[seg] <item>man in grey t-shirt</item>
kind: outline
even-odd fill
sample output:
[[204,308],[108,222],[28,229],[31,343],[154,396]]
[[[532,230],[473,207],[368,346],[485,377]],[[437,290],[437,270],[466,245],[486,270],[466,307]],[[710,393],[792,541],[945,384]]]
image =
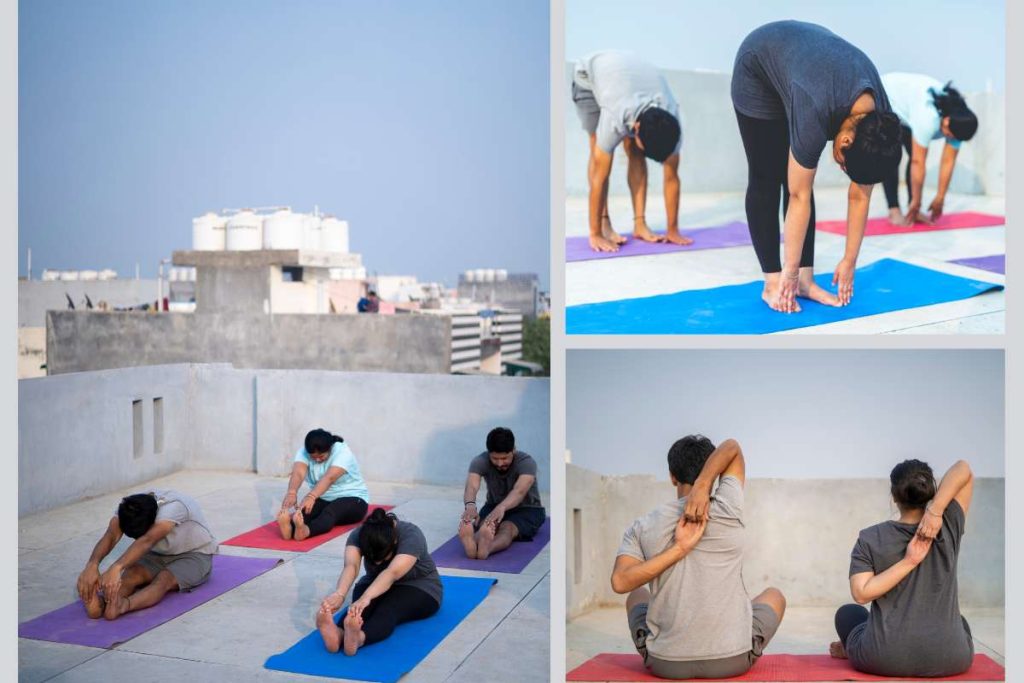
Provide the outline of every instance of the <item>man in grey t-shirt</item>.
[[[507,548],[514,541],[530,541],[547,518],[537,487],[537,464],[531,456],[516,449],[513,433],[508,428],[497,427],[488,434],[486,441],[487,451],[478,455],[471,461],[464,491],[464,512],[459,523],[459,537],[469,559],[484,559]],[[487,498],[484,506],[478,513],[475,500],[482,480],[487,484]]]
[[[573,75],[572,96],[584,130],[589,134],[590,152],[588,166],[590,247],[596,251],[614,252],[627,240],[613,229],[608,213],[608,185],[614,150],[621,141],[628,158],[628,180],[634,211],[633,238],[651,242],[667,241],[683,245],[692,243],[691,239],[681,235],[678,228],[679,189],[678,166],[682,135],[677,104],[664,78],[657,69],[630,52],[602,51],[590,55],[576,62]],[[662,163],[664,170],[664,190],[667,219],[667,234],[661,237],[650,231],[645,220],[647,182],[647,157]]]
[[656,675],[667,678],[721,678],[741,675],[752,666],[774,634],[785,612],[785,599],[779,590],[770,587],[750,601],[742,577],[744,530],[743,518],[745,463],[739,444],[730,438],[716,448],[705,436],[691,435],[676,441],[668,452],[670,479],[676,488],[677,500],[663,505],[633,523],[625,532],[616,559],[611,581],[616,593],[628,593],[627,610],[631,637],[646,666]]
[[[187,592],[208,580],[218,545],[197,502],[189,496],[173,490],[157,490],[126,497],[121,501],[105,532],[94,548],[87,565],[78,578],[77,588],[89,617],[114,619],[125,613],[156,605],[169,591]],[[99,564],[115,547],[123,534],[135,540],[123,554],[100,575]]]

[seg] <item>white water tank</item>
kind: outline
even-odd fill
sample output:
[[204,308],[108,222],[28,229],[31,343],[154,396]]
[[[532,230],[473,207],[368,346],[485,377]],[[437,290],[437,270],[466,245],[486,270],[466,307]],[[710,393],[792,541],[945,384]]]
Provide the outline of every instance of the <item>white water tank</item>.
[[208,212],[202,216],[193,219],[193,250],[225,250],[225,235],[226,219],[212,212]]
[[304,236],[303,241],[303,248],[306,250],[319,251],[321,248],[321,219],[317,216],[310,214],[304,214],[303,229]]
[[225,244],[226,250],[260,250],[262,246],[262,227],[263,219],[250,209],[243,209],[231,217],[227,222]]
[[302,214],[296,214],[287,209],[282,209],[267,217],[263,223],[263,249],[303,249],[305,237],[304,233],[306,216]]
[[332,216],[328,216],[321,221],[320,240],[320,250],[339,253],[348,253],[349,249],[349,231],[347,221],[340,220]]
[[104,269],[99,272],[98,280],[113,280],[117,278],[117,271],[110,269]]
[[79,272],[72,270],[65,271],[61,271],[59,279],[63,281],[75,281],[79,280]]
[[475,277],[475,272],[472,270],[466,270],[464,273],[464,282],[475,282],[476,278]]
[[508,280],[508,271],[505,269],[497,269],[496,272],[496,281],[503,282]]
[[484,282],[486,275],[486,269],[475,269],[475,277],[477,282]]
[[79,272],[79,280],[92,281],[98,280],[98,272],[94,270],[83,270]]
[[60,279],[60,272],[55,270],[50,270],[48,269],[43,271],[42,276],[42,281],[56,281]]
[[485,271],[484,282],[494,282],[496,273],[494,269],[486,269]]

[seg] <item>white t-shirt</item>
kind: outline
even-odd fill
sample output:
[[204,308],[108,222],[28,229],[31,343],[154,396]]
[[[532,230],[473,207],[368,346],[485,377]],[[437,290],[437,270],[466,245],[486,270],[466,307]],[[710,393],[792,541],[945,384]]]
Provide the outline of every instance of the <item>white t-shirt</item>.
[[[644,111],[651,107],[657,107],[666,111],[679,121],[679,108],[664,78],[656,68],[630,52],[616,51],[605,51],[591,54],[575,63],[574,80],[577,86],[591,91],[601,111],[596,130],[596,143],[604,151],[610,154],[625,137],[634,137],[633,125]],[[682,131],[674,152],[678,153],[682,140]]]
[[[941,129],[941,119],[929,89],[942,93],[943,83],[926,75],[897,72],[884,74],[881,78],[891,106],[903,124],[908,126],[911,130],[913,138],[920,146],[927,147],[931,141],[944,138]],[[947,138],[947,144],[959,149],[961,141]]]
[[328,458],[322,462],[318,463],[312,460],[303,446],[297,452],[293,462],[304,462],[308,467],[306,477],[307,483],[312,489],[332,466],[344,469],[346,473],[337,479],[320,498],[331,501],[344,497],[357,497],[369,503],[369,493],[361,474],[358,463],[347,443],[341,442],[335,442],[332,447]]

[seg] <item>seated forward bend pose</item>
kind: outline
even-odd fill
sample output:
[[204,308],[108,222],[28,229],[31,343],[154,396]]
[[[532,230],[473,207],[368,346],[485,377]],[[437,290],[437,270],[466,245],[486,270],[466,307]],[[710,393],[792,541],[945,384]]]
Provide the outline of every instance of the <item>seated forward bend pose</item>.
[[785,613],[785,597],[775,588],[766,589],[750,601],[742,577],[744,534],[743,520],[745,463],[739,444],[730,438],[716,448],[705,436],[691,435],[674,442],[668,454],[669,473],[679,499],[662,505],[636,521],[626,530],[615,561],[611,582],[616,593],[630,593],[626,603],[630,635],[652,674],[665,678],[721,678],[741,675],[755,663],[776,631]]
[[[891,471],[891,493],[901,515],[898,521],[887,521],[862,530],[851,554],[850,585],[853,599],[859,604],[844,605],[836,612],[835,625],[840,640],[831,644],[832,657],[848,657],[855,670],[883,676],[935,677],[957,675],[972,665],[974,650],[969,623],[960,614],[958,600],[957,563],[973,488],[973,475],[966,461],[956,462],[943,477],[937,491],[931,468],[919,460],[906,460]],[[870,612],[861,605],[872,601]]]
[[[305,436],[304,446],[296,452],[286,495],[282,503],[277,519],[282,537],[287,540],[301,540],[328,532],[335,526],[356,523],[364,518],[368,509],[369,493],[354,455],[343,439],[322,429],[314,429]],[[297,493],[304,479],[311,489],[296,507]]]
[[[655,67],[629,52],[604,51],[589,55],[576,63],[573,76],[572,97],[584,129],[588,133],[590,154],[588,163],[590,247],[596,251],[615,252],[627,239],[616,232],[611,225],[607,204],[610,175],[615,147],[621,142],[628,159],[627,177],[634,213],[633,237],[650,242],[666,241],[683,245],[692,243],[692,239],[679,234],[678,219],[680,184],[678,176],[679,154],[682,138],[677,104],[665,80]],[[662,237],[651,232],[646,223],[647,168],[646,157],[662,164],[664,171],[664,198],[667,216],[667,235]]]
[[[748,163],[746,213],[753,245],[766,281],[762,297],[773,310],[790,313],[800,311],[796,296],[833,306],[848,304],[853,296],[854,272],[866,224],[872,186],[890,174],[901,158],[899,121],[891,109],[877,69],[863,52],[822,26],[796,21],[769,22],[748,35],[737,51],[731,85],[731,94]],[[845,253],[834,272],[832,284],[838,286],[838,297],[815,284],[813,278],[815,222],[813,184],[819,159],[828,141],[833,140],[832,155],[850,179]],[[782,262],[779,255],[779,194],[785,217]]]
[[[127,612],[143,609],[156,604],[170,591],[188,592],[206,581],[211,573],[213,556],[219,548],[198,504],[193,498],[174,490],[157,490],[150,492],[131,495],[122,500],[77,581],[77,590],[90,618],[114,619]],[[99,564],[113,550],[123,534],[135,540],[120,557],[101,574]]]
[[[464,491],[464,512],[459,523],[459,536],[468,558],[482,560],[509,547],[513,541],[530,541],[547,517],[538,491],[536,462],[530,455],[516,449],[514,436],[510,429],[499,427],[490,431],[485,442],[487,450],[471,460]],[[487,494],[485,506],[478,513],[475,500],[482,480],[486,482]]]
[[[978,121],[961,94],[948,83],[943,85],[937,80],[925,75],[899,72],[882,75],[882,81],[894,112],[899,117],[901,125],[901,138],[908,157],[906,180],[909,205],[905,216],[900,210],[898,195],[898,166],[882,181],[889,209],[891,223],[901,225],[912,225],[917,222],[933,221],[942,216],[945,196],[951,180],[961,142],[970,140],[977,131]],[[929,142],[940,139],[946,139],[940,164],[937,192],[928,209],[928,217],[921,214],[926,161]]]
[[[434,562],[429,553],[424,535],[418,527],[378,508],[374,510],[361,526],[349,535],[346,545],[344,567],[337,584],[337,590],[324,599],[317,614],[316,622],[327,650],[334,653],[343,648],[345,655],[354,655],[360,647],[386,639],[400,623],[429,617],[439,609],[442,599],[443,587]],[[333,614],[341,608],[349,589],[355,581],[362,558],[366,573],[355,585],[351,603],[341,625],[335,624]]]

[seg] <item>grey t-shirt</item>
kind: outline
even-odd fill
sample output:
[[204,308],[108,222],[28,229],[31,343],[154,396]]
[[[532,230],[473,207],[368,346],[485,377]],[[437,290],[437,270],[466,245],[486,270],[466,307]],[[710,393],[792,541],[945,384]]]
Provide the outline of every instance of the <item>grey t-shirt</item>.
[[[415,587],[427,593],[440,604],[442,598],[443,589],[438,571],[434,562],[428,551],[426,540],[421,530],[415,525],[409,522],[398,520],[397,525],[398,543],[395,553],[399,555],[410,555],[416,558],[415,565],[392,585],[402,585]],[[389,563],[382,563],[375,565],[364,558],[365,575],[354,585],[365,590]],[[345,546],[359,547],[359,537],[361,527],[351,532]]]
[[514,454],[512,463],[505,472],[501,472],[491,463],[488,452],[484,452],[473,458],[469,467],[469,472],[480,475],[486,484],[487,490],[486,504],[493,506],[501,502],[512,490],[520,475],[530,475],[535,478],[526,495],[517,508],[524,507],[543,508],[538,489],[537,478],[537,466],[535,460],[527,453],[516,450]]
[[[625,137],[634,137],[633,126],[641,114],[651,107],[657,107],[666,111],[679,120],[678,105],[665,80],[657,68],[630,52],[620,51],[602,51],[586,56],[575,64],[573,79],[577,86],[593,92],[594,98],[601,110],[596,131],[596,143],[604,151],[610,154]],[[682,131],[675,151],[679,151],[682,140]]]
[[857,98],[867,90],[874,95],[876,112],[891,111],[881,79],[873,63],[862,51],[822,26],[789,20],[769,23],[751,32],[740,46],[735,61],[731,85],[732,103],[740,113],[753,118],[775,120],[784,118],[788,121],[791,150],[796,161],[805,168],[815,168],[828,140],[833,140]]
[[[745,528],[742,520],[744,499],[742,484],[736,477],[722,476],[712,497],[706,529],[696,547],[682,560],[668,569],[650,583],[651,596],[647,616],[649,634],[646,643],[649,654],[662,660],[681,661],[725,658],[748,652],[752,644],[752,606],[743,581],[742,568]],[[645,561],[663,552],[674,542],[675,527],[685,508],[685,497],[661,506],[647,515],[636,520],[625,532],[617,555],[625,555]]]
[[[965,525],[965,514],[955,499],[945,509],[940,532],[923,561],[889,592],[872,603],[868,621],[854,629],[848,636],[846,650],[851,662],[859,670],[885,676],[912,676],[933,677],[951,675],[967,670],[973,660],[973,643],[959,610],[957,580],[957,560]],[[861,531],[851,554],[850,575],[866,572],[881,573],[903,558],[908,544],[916,531],[918,525],[887,521]]]
[[[193,551],[208,554],[217,554],[218,544],[207,523],[199,505],[192,497],[174,490],[155,490],[148,492],[156,497],[158,506],[156,522],[172,521],[175,525],[167,535],[152,546],[151,551],[163,555],[178,555]],[[116,508],[113,515],[117,516]]]

